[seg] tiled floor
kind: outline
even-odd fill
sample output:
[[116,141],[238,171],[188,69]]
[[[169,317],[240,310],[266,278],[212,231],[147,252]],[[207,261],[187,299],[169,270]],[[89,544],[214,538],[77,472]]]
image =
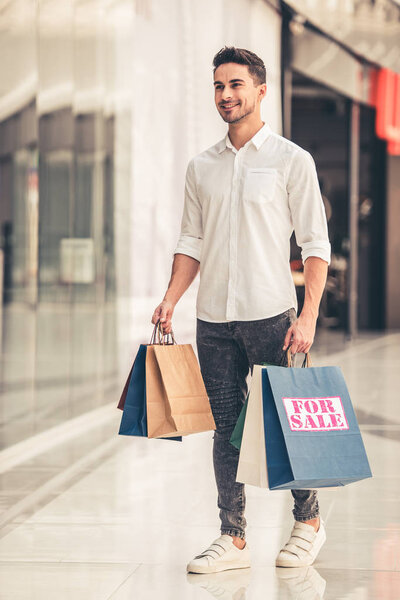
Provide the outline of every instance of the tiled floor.
[[[121,414],[114,401],[105,407],[105,417],[85,435],[69,436],[62,442],[2,473],[0,496],[5,523],[0,538],[0,600],[48,599],[67,600],[176,600],[210,598],[241,600],[315,600],[319,598],[359,600],[399,600],[400,594],[400,422],[399,402],[400,376],[399,333],[383,336],[370,336],[353,344],[344,344],[340,337],[321,338],[315,348],[315,364],[335,364],[341,366],[356,407],[374,478],[339,489],[320,491],[320,503],[326,524],[328,539],[313,567],[304,570],[274,569],[274,559],[291,528],[291,496],[289,492],[270,492],[247,485],[248,542],[252,555],[252,568],[209,575],[186,575],[186,563],[220,534],[212,463],[212,432],[185,437],[183,443],[117,436]],[[323,357],[331,342],[329,361]]]

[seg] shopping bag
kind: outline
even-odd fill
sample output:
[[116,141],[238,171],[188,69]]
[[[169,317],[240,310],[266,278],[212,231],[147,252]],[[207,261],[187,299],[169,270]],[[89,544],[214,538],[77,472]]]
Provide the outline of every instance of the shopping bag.
[[155,344],[147,347],[146,364],[146,388],[148,437],[161,437],[174,435],[185,435],[212,430],[216,428],[205,386],[202,377],[199,365],[191,344]]
[[305,369],[270,366],[263,369],[262,378],[264,426],[268,474],[270,489],[301,489],[340,486],[372,476],[360,431],[344,378],[339,367],[310,367]]
[[[118,406],[123,412],[120,423],[119,434],[133,436],[148,437],[147,420],[146,381],[146,360],[147,350],[150,345],[141,343],[123,390]],[[175,441],[182,441],[182,436],[170,436],[163,438]],[[150,344],[155,340],[154,331]]]
[[118,405],[118,409],[122,407],[123,413],[118,434],[125,435],[147,437],[147,427],[145,377],[145,366],[147,345],[141,344],[133,364]]
[[236,481],[253,485],[259,487],[264,487],[268,488],[268,479],[266,463],[266,450],[265,445],[263,416],[261,378],[262,365],[253,365],[253,372],[248,397],[247,407],[241,442],[238,466],[237,470]]
[[[372,476],[358,424],[344,378],[339,367],[324,367],[290,368],[275,366],[264,366],[257,369],[254,367],[246,419],[259,408],[251,408],[253,402],[262,408],[262,418],[264,433],[265,454],[259,458],[258,479],[254,475],[261,442],[259,430],[256,442],[245,435],[246,427],[245,423],[241,448],[244,454],[243,466],[237,474],[237,481],[258,485],[272,489],[307,489],[342,486]],[[245,459],[250,454],[252,460],[253,478]],[[266,468],[266,478],[264,474],[264,464]],[[251,450],[252,443],[256,449]]]
[[[230,443],[239,450],[240,450],[243,433],[245,418],[246,420],[246,414],[247,410],[249,393],[247,395],[241,411],[230,439]],[[270,363],[260,363],[263,365],[267,365]]]
[[249,394],[247,394],[246,398],[239,416],[234,429],[230,438],[230,443],[239,450],[240,450],[241,443],[243,434],[244,424],[245,423],[248,401]]

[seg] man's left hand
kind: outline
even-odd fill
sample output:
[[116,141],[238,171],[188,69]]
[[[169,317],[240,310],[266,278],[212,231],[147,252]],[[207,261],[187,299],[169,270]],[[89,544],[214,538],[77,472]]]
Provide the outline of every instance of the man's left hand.
[[287,331],[284,343],[283,350],[286,350],[290,345],[292,354],[299,352],[308,353],[314,340],[316,325],[316,319],[313,317],[308,317],[300,315]]

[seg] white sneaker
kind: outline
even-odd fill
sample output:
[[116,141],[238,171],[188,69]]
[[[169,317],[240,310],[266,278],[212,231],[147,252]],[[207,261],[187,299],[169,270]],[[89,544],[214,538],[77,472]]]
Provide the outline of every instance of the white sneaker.
[[276,560],[276,566],[281,567],[302,567],[312,565],[326,539],[326,533],[323,520],[321,518],[318,532],[315,532],[314,527],[303,522],[296,521],[289,540],[281,550]]
[[187,571],[193,573],[211,573],[218,572],[230,569],[247,568],[250,566],[250,553],[247,542],[242,549],[237,548],[233,543],[233,538],[227,534],[223,534],[218,538],[205,550],[188,563],[187,567]]

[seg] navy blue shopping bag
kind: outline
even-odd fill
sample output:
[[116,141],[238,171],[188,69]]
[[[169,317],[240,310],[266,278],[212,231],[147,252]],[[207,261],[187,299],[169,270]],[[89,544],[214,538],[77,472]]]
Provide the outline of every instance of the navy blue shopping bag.
[[[147,425],[146,396],[146,360],[147,344],[141,344],[136,356],[126,385],[124,391],[124,402],[120,402],[119,407],[124,407],[118,434],[124,435],[146,437],[148,436]],[[157,438],[160,439],[166,439],[178,441],[182,441],[182,435],[175,437]]]
[[262,369],[262,386],[264,426],[269,489],[303,489],[342,486],[372,476],[360,431],[344,378],[339,367],[323,367],[291,368],[275,366],[267,366]]

